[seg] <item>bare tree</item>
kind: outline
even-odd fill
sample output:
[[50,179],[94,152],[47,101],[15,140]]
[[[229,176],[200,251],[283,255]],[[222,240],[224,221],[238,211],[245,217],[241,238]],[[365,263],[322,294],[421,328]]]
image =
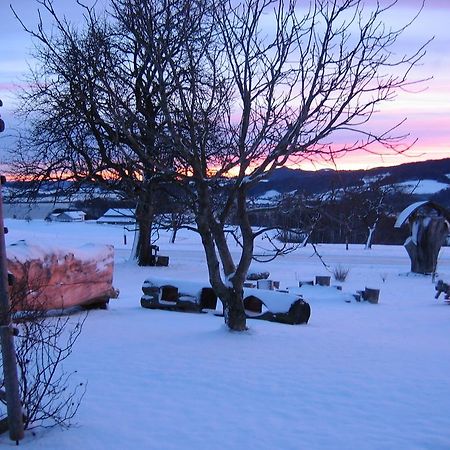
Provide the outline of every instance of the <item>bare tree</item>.
[[398,188],[391,184],[383,185],[381,180],[377,180],[374,182],[369,184],[366,188],[363,202],[360,205],[363,215],[362,219],[367,229],[367,239],[365,245],[365,249],[372,249],[374,235],[381,218],[389,213],[393,214],[393,209],[389,202],[390,197],[398,191]]
[[[379,104],[394,99],[397,91],[411,84],[408,78],[411,69],[425,53],[422,47],[412,54],[396,57],[395,43],[410,23],[397,29],[390,29],[385,22],[396,2],[384,7],[377,3],[371,10],[358,0],[314,1],[306,9],[298,8],[294,2],[247,0],[238,4],[230,1],[215,2],[213,11],[198,29],[198,40],[182,42],[183,68],[172,58],[169,68],[159,67],[159,85],[165,90],[177,89],[176,104],[172,98],[162,95],[164,110],[178,160],[187,170],[186,177],[195,193],[194,204],[197,225],[206,253],[211,284],[224,304],[226,324],[233,330],[247,329],[242,299],[244,280],[253,256],[254,240],[257,234],[250,225],[247,204],[247,190],[271,171],[292,161],[321,156],[333,159],[340,153],[369,148],[374,145],[395,150],[405,137],[396,134],[396,123],[386,130],[371,130],[370,123]],[[242,248],[236,261],[228,245],[225,232],[227,219],[235,208],[242,239]],[[219,203],[215,201],[215,188],[226,173],[234,175],[227,185],[226,199]],[[333,144],[333,138],[340,132],[348,133],[348,143],[343,145]],[[267,17],[272,21],[270,30],[263,28]],[[209,14],[207,7],[202,14]]]
[[[139,174],[143,196],[152,194],[150,180],[166,176],[185,189],[186,202],[195,216],[195,230],[200,234],[207,259],[210,283],[224,304],[225,320],[231,330],[246,330],[246,318],[242,300],[244,280],[253,257],[256,232],[252,229],[248,214],[247,195],[248,189],[278,167],[306,159],[323,157],[332,160],[340,154],[360,149],[386,148],[398,151],[406,136],[397,133],[397,123],[382,131],[371,128],[371,121],[380,104],[394,99],[397,92],[411,84],[408,74],[425,53],[423,47],[409,55],[397,55],[396,43],[410,23],[393,30],[384,22],[396,4],[365,6],[362,0],[318,0],[298,8],[294,1],[268,0],[248,0],[238,3],[226,0],[111,0],[112,12],[105,21],[90,20],[82,42],[96,41],[96,46],[77,48],[74,59],[69,51],[62,54],[73,62],[69,72],[78,76],[73,82],[70,74],[62,90],[53,89],[55,78],[50,76],[38,86],[50,87],[50,104],[68,103],[74,106],[68,122],[62,114],[61,131],[77,160],[82,159],[84,169],[92,166],[85,154],[95,155],[92,181],[113,178],[132,185],[133,174]],[[234,255],[227,241],[226,225],[232,213],[237,217],[241,244],[239,253]],[[61,22],[61,39],[70,51],[74,47],[71,28]],[[47,38],[41,27],[35,35],[50,53],[58,45]],[[77,127],[80,111],[85,115],[81,129]],[[63,174],[73,174],[73,168],[64,166]],[[84,49],[93,52],[90,59],[83,57]],[[110,34],[111,20],[118,25]],[[345,133],[346,144],[337,144]],[[50,0],[38,0],[48,8]],[[87,78],[78,79],[79,73],[88,74]],[[111,165],[110,155],[119,155]],[[90,9],[86,17],[94,17]],[[70,140],[65,136],[71,129]]]
[[[161,118],[159,92],[156,84],[152,57],[120,19],[120,1],[112,2],[110,12],[98,13],[94,8],[80,5],[84,10],[84,24],[78,28],[74,27],[66,17],[59,17],[51,0],[37,0],[37,3],[52,20],[52,27],[46,25],[40,13],[40,22],[34,30],[21,22],[24,28],[37,42],[34,57],[38,64],[31,72],[29,86],[22,94],[21,112],[29,126],[28,132],[23,133],[19,148],[13,151],[11,166],[16,178],[26,181],[26,186],[35,194],[44,182],[53,181],[52,187],[58,187],[56,194],[66,195],[71,191],[90,185],[94,188],[99,185],[123,198],[136,200],[136,217],[139,228],[136,258],[141,266],[151,262],[150,250],[155,191],[171,167],[170,155],[166,153],[162,138],[164,122]],[[153,14],[162,14],[163,4],[156,4]],[[160,164],[164,166],[164,172],[157,170]]]
[[277,214],[280,227],[280,232],[278,238],[283,242],[299,243],[301,247],[305,247],[313,233],[320,227],[327,210],[329,209],[329,204],[333,197],[331,192],[312,195],[304,191],[297,190],[294,194],[286,195],[282,198],[277,206]]

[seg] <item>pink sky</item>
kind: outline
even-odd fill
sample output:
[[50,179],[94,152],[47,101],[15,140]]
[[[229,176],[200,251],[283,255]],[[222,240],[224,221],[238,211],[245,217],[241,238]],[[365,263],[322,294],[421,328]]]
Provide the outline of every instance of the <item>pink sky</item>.
[[[433,78],[422,84],[418,93],[400,93],[397,100],[386,105],[373,122],[377,126],[389,125],[407,118],[407,122],[402,128],[402,132],[409,133],[411,142],[417,139],[417,143],[407,155],[377,155],[365,153],[352,153],[336,161],[338,169],[367,168],[384,165],[392,165],[426,159],[440,159],[450,157],[450,51],[450,0],[427,0],[424,9],[414,26],[402,38],[400,52],[412,49],[434,36],[420,67],[416,68],[411,77],[415,79]],[[0,97],[4,103],[4,107],[0,109],[0,113],[9,125],[13,122],[12,115],[15,100],[14,85],[21,82],[28,63],[32,66],[32,60],[29,54],[32,44],[27,34],[23,32],[10,10],[8,1],[2,1],[0,7],[0,15],[2,19],[0,30]],[[422,0],[398,0],[397,5],[390,11],[391,24],[402,23],[412,18],[420,5]],[[36,20],[35,8],[30,7],[34,2],[30,0],[13,0],[14,6],[27,23],[34,24]],[[71,9],[74,1],[55,2],[57,9],[71,15]],[[305,169],[329,167],[331,164],[318,162],[314,165],[302,163],[301,167]],[[369,8],[376,0],[364,0]]]

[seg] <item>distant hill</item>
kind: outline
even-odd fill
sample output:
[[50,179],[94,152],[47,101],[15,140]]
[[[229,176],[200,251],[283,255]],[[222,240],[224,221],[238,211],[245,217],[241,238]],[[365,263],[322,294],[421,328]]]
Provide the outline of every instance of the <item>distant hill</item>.
[[[330,169],[311,171],[292,169],[286,167],[275,170],[251,190],[250,196],[257,200],[261,198],[261,203],[268,204],[276,200],[278,195],[300,191],[312,195],[323,193],[331,190],[355,186],[364,187],[379,179],[382,185],[395,185],[408,197],[405,201],[415,201],[424,199],[435,201],[450,209],[450,158],[446,159],[409,163],[396,166],[375,168],[366,170],[338,171]],[[115,207],[118,200],[117,196],[96,186],[87,184],[70,197],[57,199],[66,202],[82,201],[94,197],[103,199],[102,213],[109,207]],[[55,201],[56,188],[64,187],[70,191],[71,184],[67,182],[62,186],[48,181],[41,186],[37,199],[38,203]],[[19,203],[26,200],[20,198],[20,192],[26,190],[28,184],[11,181],[6,186],[5,193],[5,202]],[[18,193],[19,197],[14,198]]]
[[282,168],[276,170],[252,190],[251,195],[255,197],[262,197],[270,190],[272,198],[274,190],[282,194],[299,190],[309,194],[316,194],[326,192],[334,188],[367,185],[377,179],[381,179],[382,185],[395,185],[402,189],[405,194],[411,194],[416,198],[433,199],[450,208],[450,157],[448,159],[409,163],[396,166],[375,168],[366,170],[342,171],[337,171],[329,169],[314,171],[306,171],[298,169]]

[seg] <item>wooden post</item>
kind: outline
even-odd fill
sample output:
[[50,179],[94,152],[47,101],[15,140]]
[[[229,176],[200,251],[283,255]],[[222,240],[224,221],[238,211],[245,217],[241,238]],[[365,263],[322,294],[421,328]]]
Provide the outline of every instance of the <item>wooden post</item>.
[[6,180],[3,176],[0,179],[0,338],[2,353],[3,367],[7,407],[9,435],[11,440],[18,442],[24,435],[22,412],[22,406],[20,400],[16,358],[14,346],[14,338],[11,320],[8,286],[8,276],[6,255],[5,232],[3,214],[2,186]]
[[376,304],[378,303],[380,290],[379,289],[375,289],[369,288],[366,287],[364,293],[363,291],[363,296],[364,300],[368,301],[369,303]]
[[331,281],[331,277],[329,276],[317,276],[316,275],[315,280],[316,285],[325,286],[330,286]]

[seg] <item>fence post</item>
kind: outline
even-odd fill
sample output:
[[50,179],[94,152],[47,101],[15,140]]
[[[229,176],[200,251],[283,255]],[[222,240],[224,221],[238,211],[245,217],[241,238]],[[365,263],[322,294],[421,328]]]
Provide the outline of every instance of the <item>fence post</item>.
[[[24,430],[22,412],[22,406],[20,401],[18,377],[17,374],[17,364],[14,345],[14,337],[11,316],[8,285],[8,275],[6,255],[5,231],[3,216],[3,202],[2,187],[6,180],[4,176],[0,176],[0,338],[3,366],[4,382],[7,407],[9,438],[17,443],[24,437]],[[4,122],[0,117],[0,132],[4,130]],[[0,99],[0,107],[2,103]]]

